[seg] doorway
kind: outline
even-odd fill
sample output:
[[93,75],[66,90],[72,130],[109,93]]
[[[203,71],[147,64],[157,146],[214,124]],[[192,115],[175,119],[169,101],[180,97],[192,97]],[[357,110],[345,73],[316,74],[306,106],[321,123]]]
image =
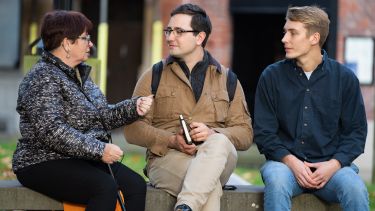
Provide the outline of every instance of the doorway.
[[283,35],[284,15],[278,14],[239,14],[233,16],[233,30],[234,32],[233,47],[232,66],[239,79],[243,87],[249,110],[253,118],[254,108],[254,98],[258,80],[262,72],[268,65],[273,63],[278,60],[282,59],[284,55],[284,51],[281,41]]

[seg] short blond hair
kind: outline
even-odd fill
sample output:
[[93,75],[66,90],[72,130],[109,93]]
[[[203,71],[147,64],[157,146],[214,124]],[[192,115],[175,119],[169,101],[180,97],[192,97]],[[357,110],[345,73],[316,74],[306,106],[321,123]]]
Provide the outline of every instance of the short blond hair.
[[304,24],[308,34],[307,35],[309,36],[317,32],[320,34],[319,46],[322,47],[325,42],[329,32],[329,25],[330,21],[328,17],[328,15],[323,9],[319,7],[314,5],[314,6],[291,7],[289,7],[287,12],[286,15],[286,20],[295,21],[296,21],[300,22]]

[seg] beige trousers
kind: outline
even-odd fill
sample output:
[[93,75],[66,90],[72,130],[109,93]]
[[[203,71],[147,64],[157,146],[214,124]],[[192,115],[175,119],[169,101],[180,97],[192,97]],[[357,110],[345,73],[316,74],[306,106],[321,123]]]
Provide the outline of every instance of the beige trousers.
[[176,150],[170,149],[165,156],[156,158],[151,163],[149,167],[148,174],[151,184],[158,188],[163,189],[169,193],[177,197],[177,201],[176,205],[183,204],[189,205],[193,211],[220,211],[220,198],[222,194],[222,187],[228,180],[236,165],[237,159],[237,153],[233,145],[225,135],[217,133],[212,135],[202,144],[198,146],[198,151],[195,156],[191,156]]

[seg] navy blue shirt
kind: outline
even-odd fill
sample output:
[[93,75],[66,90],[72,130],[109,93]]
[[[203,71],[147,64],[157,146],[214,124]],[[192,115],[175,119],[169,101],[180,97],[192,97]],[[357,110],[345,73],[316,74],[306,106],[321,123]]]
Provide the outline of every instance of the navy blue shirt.
[[313,162],[327,161],[333,158],[338,160],[342,166],[347,166],[364,151],[365,142],[367,133],[367,125],[364,105],[358,80],[351,70],[328,57],[325,51],[323,51],[323,61],[313,72],[309,81],[301,68],[297,66],[295,60],[283,60],[267,67],[263,72],[259,80],[255,99],[254,138],[260,152],[269,160],[281,161],[284,156],[292,154],[304,161]]

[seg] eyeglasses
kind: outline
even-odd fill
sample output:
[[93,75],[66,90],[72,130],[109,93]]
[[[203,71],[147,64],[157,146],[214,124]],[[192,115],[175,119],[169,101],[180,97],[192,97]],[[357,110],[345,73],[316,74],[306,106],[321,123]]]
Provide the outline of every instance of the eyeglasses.
[[91,40],[91,36],[89,35],[85,35],[87,36],[80,36],[77,38],[87,41],[87,43],[90,43]]
[[182,34],[190,32],[198,32],[200,31],[192,30],[185,30],[180,28],[170,29],[172,28],[167,28],[163,30],[164,34],[166,37],[170,36],[170,35],[173,31],[174,35],[174,36],[178,37],[182,36]]

